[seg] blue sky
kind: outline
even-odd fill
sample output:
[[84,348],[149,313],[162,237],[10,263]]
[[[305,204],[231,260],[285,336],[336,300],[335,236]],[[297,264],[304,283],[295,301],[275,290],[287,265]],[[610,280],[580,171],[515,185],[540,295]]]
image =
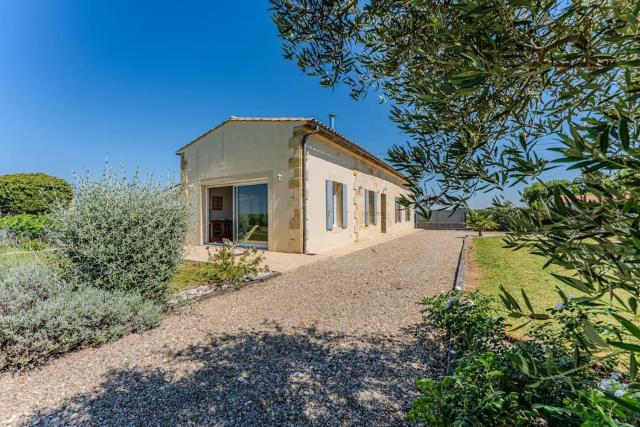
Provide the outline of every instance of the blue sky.
[[[231,115],[248,116],[313,116],[325,121],[330,111],[337,115],[336,128],[383,158],[390,145],[406,140],[388,118],[388,106],[380,104],[374,95],[360,102],[351,100],[346,89],[321,89],[316,79],[303,75],[291,61],[284,61],[276,29],[271,20],[267,1],[158,1],[2,0],[0,8],[0,174],[38,171],[72,179],[72,173],[87,170],[99,172],[108,158],[110,164],[124,163],[129,170],[138,167],[158,175],[175,174],[178,168],[176,149]],[[490,203],[491,196],[481,195],[474,199],[473,206],[484,206]],[[506,197],[518,199],[512,190]]]

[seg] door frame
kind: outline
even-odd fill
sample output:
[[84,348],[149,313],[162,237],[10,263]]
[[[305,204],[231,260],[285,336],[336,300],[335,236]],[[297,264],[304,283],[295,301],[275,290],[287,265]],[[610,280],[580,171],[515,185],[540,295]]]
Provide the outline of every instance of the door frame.
[[267,214],[267,242],[262,244],[248,243],[238,243],[238,245],[244,247],[253,247],[263,249],[268,249],[271,238],[270,228],[271,220],[271,209],[270,196],[271,188],[270,183],[266,180],[259,181],[249,182],[232,185],[233,203],[233,220],[232,227],[234,239],[234,242],[238,242],[238,232],[237,209],[237,191],[239,187],[243,187],[255,185],[267,185],[267,204],[266,208]]
[[239,246],[246,247],[254,247],[267,250],[271,242],[271,202],[270,198],[271,192],[271,184],[268,179],[260,179],[260,180],[210,185],[204,186],[206,199],[205,210],[203,217],[204,223],[204,245],[213,246],[218,246],[222,244],[218,242],[212,242],[209,235],[209,217],[211,198],[210,199],[209,189],[218,188],[231,187],[232,191],[232,231],[234,242],[237,242],[237,214],[236,210],[237,202],[236,198],[237,192],[237,187],[265,184],[267,185],[267,221],[268,235],[266,244],[239,244]]

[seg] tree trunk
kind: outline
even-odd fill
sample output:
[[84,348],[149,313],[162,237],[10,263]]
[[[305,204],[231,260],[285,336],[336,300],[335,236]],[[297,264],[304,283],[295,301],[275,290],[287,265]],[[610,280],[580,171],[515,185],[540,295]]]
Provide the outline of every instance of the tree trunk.
[[477,231],[479,232],[478,236],[481,237],[483,237],[483,233],[482,230]]

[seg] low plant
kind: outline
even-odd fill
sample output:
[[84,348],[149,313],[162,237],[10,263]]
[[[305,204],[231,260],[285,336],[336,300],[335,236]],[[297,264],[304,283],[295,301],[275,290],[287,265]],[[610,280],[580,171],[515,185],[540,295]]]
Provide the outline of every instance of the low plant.
[[430,379],[421,379],[416,382],[421,395],[415,399],[408,416],[408,420],[431,426],[507,426],[530,425],[539,415],[526,403],[533,391],[519,392],[516,388],[509,385],[511,372],[504,370],[503,357],[489,351],[488,353],[474,353],[460,359],[454,373],[438,380]]
[[264,259],[263,253],[256,248],[246,249],[241,247],[237,244],[228,240],[224,240],[223,245],[219,247],[213,252],[209,251],[209,260],[212,264],[212,276],[210,280],[220,286],[231,285],[238,287],[242,286],[244,279],[249,276],[256,275],[261,271],[261,265]]
[[137,174],[128,179],[124,172],[118,174],[108,167],[101,177],[96,179],[91,176],[78,177],[72,209],[61,206],[53,211],[52,216],[54,223],[50,238],[68,262],[74,280],[105,290],[137,293],[146,298],[162,302],[166,298],[168,283],[182,259],[184,239],[188,222],[188,205],[181,194],[151,177],[143,179]]
[[14,233],[14,235],[22,239],[41,239],[46,238],[47,231],[51,228],[52,224],[51,218],[47,215],[21,214],[14,215],[10,215],[0,218],[0,230],[8,230]]
[[423,311],[432,325],[446,332],[449,347],[462,354],[470,352],[481,352],[494,351],[503,345],[504,337],[499,333],[504,330],[504,319],[496,314],[495,305],[491,299],[478,292],[466,293],[456,290],[426,298],[421,302],[425,307]]
[[[409,420],[437,426],[460,425],[518,425],[522,426],[539,425],[579,425],[580,415],[563,407],[568,396],[576,396],[576,390],[590,390],[611,367],[594,363],[590,354],[575,354],[572,348],[566,346],[565,331],[542,326],[534,327],[524,340],[514,341],[507,339],[505,320],[496,315],[496,307],[490,298],[477,292],[451,291],[441,295],[425,299],[425,315],[431,325],[444,332],[448,353],[453,356],[444,376],[438,379],[428,378],[416,381],[420,393],[408,415]],[[556,375],[558,371],[572,369],[578,363],[592,367],[576,372],[571,383]],[[534,387],[529,387],[533,376],[545,378]],[[536,372],[528,372],[523,366],[538,367]],[[547,370],[541,369],[547,361]]]
[[629,389],[625,388],[619,388],[611,393],[594,388],[578,391],[577,395],[564,399],[562,408],[543,406],[539,407],[551,414],[567,417],[575,417],[580,419],[583,426],[597,426],[626,427],[637,426],[640,420],[637,413],[633,408],[640,399],[638,389]]
[[85,346],[95,345],[116,339],[132,332],[142,331],[157,325],[162,315],[162,307],[136,294],[128,294],[118,291],[107,291],[88,286],[77,286],[67,282],[55,272],[41,265],[22,265],[0,272],[0,370],[16,370],[41,364],[52,357]]

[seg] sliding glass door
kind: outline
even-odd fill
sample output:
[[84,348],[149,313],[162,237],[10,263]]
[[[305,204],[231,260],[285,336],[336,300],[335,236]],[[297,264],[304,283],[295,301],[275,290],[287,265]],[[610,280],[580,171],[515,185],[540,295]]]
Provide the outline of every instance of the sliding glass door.
[[235,213],[235,240],[242,244],[245,244],[253,246],[266,247],[268,243],[268,184],[254,184],[234,187]]

